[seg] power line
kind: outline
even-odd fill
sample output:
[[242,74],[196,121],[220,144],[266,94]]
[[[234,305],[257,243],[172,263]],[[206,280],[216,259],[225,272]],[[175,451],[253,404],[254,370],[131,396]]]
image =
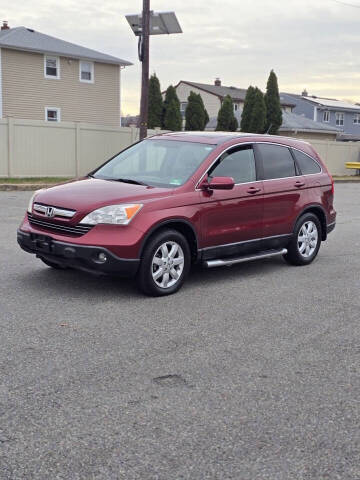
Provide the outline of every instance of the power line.
[[331,0],[334,2],[340,4],[344,6],[347,6],[355,8],[360,8],[360,5],[358,4],[354,4],[346,2],[339,0]]

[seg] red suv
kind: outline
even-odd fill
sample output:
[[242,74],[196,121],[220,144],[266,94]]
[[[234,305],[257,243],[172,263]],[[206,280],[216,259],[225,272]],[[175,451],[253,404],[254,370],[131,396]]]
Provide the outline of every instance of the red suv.
[[30,201],[26,215],[17,234],[18,242],[25,251],[33,253],[46,264],[55,268],[75,268],[87,271],[110,274],[135,275],[143,293],[156,296],[173,293],[181,287],[192,263],[199,262],[208,268],[281,255],[292,265],[308,265],[316,257],[321,243],[335,227],[336,213],[333,207],[334,189],[332,178],[316,152],[309,144],[298,140],[276,136],[229,133],[180,132],[154,136],[131,146],[115,156],[84,178],[35,192]]

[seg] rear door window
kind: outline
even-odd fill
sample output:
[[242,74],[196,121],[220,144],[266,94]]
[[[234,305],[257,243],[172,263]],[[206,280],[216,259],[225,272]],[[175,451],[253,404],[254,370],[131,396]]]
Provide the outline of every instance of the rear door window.
[[261,155],[263,162],[264,180],[292,177],[296,175],[296,172],[294,160],[288,147],[269,144],[257,144],[257,148]]
[[304,153],[297,150],[292,149],[292,151],[296,159],[298,165],[302,174],[305,175],[320,173],[321,172],[321,168],[317,162],[309,156]]
[[233,177],[235,184],[242,183],[247,183],[256,181],[256,173],[254,153],[252,147],[248,147],[225,152],[216,163],[214,167],[210,170],[209,175],[211,178],[217,176],[222,176]]

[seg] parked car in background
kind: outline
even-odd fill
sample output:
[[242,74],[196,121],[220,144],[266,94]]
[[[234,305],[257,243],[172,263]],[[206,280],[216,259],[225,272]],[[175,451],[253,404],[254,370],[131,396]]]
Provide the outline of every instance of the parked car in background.
[[156,296],[174,293],[183,285],[192,263],[201,263],[207,268],[282,255],[288,263],[295,265],[308,265],[316,258],[321,244],[335,227],[336,215],[333,205],[335,184],[316,151],[307,143],[292,139],[276,136],[218,132],[180,132],[154,136],[133,145],[116,155],[85,178],[35,192],[30,201],[27,212],[17,234],[19,244],[25,251],[35,254],[46,264],[55,268],[74,268],[99,273],[136,276],[138,284],[144,293]]

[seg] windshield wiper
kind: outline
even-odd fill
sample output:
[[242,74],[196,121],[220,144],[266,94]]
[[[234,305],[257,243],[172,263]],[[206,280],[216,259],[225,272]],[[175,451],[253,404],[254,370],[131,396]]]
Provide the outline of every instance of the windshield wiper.
[[148,186],[146,183],[136,180],[127,178],[119,178],[117,179],[112,179],[115,181],[126,183],[139,185]]

